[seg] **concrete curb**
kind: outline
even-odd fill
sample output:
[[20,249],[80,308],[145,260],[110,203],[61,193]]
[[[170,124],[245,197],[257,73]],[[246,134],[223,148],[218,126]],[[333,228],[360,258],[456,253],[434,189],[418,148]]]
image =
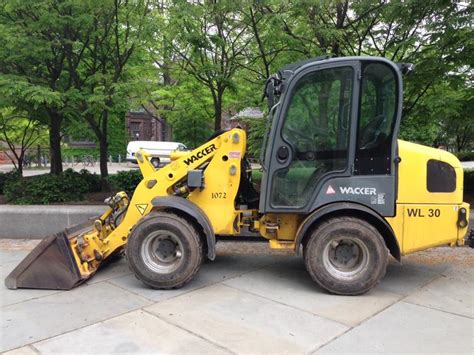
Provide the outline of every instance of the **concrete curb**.
[[[94,218],[102,214],[106,209],[107,205],[92,205],[88,206],[80,205],[31,205],[27,206],[9,205],[0,205],[0,239],[40,239],[63,230],[68,227],[84,222],[90,218]],[[474,210],[470,210],[470,227],[474,228]]]
[[21,239],[39,239],[61,231],[70,226],[81,223],[91,218],[96,217],[101,214],[106,210],[107,206],[103,205],[82,206],[60,205],[47,206],[41,205],[20,206],[14,205],[0,205],[0,238]]

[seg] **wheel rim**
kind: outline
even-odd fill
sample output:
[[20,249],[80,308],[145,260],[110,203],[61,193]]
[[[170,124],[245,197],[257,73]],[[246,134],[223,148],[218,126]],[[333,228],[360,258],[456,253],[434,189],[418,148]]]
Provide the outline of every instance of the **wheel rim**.
[[176,234],[169,231],[159,230],[161,231],[156,231],[147,236],[144,241],[141,248],[141,256],[143,261],[148,268],[157,273],[166,274],[170,273],[178,269],[183,262],[184,258],[184,249],[181,241]]
[[367,247],[359,238],[346,236],[334,238],[328,242],[323,251],[323,262],[326,269],[330,274],[332,276],[340,280],[350,281],[355,280],[362,271],[368,266],[369,260],[369,251]]

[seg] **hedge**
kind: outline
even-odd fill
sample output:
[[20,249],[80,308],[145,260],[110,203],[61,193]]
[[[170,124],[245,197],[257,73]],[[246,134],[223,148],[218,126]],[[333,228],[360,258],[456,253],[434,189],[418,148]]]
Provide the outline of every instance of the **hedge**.
[[0,195],[3,194],[4,194],[4,188],[7,182],[11,180],[14,180],[20,177],[17,171],[9,171],[11,172],[4,173],[0,173]]
[[129,195],[130,199],[136,187],[140,183],[142,179],[141,173],[139,169],[133,169],[135,170],[123,171],[119,171],[117,174],[111,175],[107,179],[110,186],[114,192],[125,191]]
[[101,181],[100,176],[91,173],[86,170],[77,173],[70,168],[59,175],[51,175],[49,174],[18,178],[13,180],[7,180],[3,191],[7,202],[15,204],[46,204],[62,202],[80,201],[84,199],[84,194],[90,192],[97,192],[101,190]]

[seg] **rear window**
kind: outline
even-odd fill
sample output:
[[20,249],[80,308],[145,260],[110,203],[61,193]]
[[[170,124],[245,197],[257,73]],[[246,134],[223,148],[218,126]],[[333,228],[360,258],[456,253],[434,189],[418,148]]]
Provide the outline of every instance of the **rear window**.
[[431,160],[427,161],[427,190],[434,193],[439,192],[454,192],[456,189],[456,175],[455,170],[450,164],[437,160]]

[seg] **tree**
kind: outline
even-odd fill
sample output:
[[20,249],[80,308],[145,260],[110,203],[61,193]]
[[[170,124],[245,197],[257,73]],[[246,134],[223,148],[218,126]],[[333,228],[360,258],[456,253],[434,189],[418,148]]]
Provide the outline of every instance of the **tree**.
[[130,81],[135,80],[127,69],[134,53],[140,47],[149,8],[148,1],[140,1],[132,2],[117,0],[110,0],[105,2],[84,4],[83,13],[91,13],[87,28],[83,28],[77,39],[84,51],[78,52],[70,48],[65,54],[68,65],[67,69],[72,82],[72,89],[69,96],[76,105],[72,114],[84,119],[94,133],[99,143],[100,153],[100,172],[104,182],[108,174],[108,129],[111,115],[124,115],[128,105],[128,98],[131,88]]
[[81,56],[85,48],[77,41],[88,15],[80,12],[81,5],[79,0],[70,0],[62,1],[44,0],[32,2],[7,0],[1,0],[0,5],[0,91],[3,95],[8,97],[29,114],[29,119],[38,119],[48,125],[49,131],[49,141],[51,152],[51,173],[58,174],[62,171],[61,144],[62,137],[61,132],[62,125],[67,115],[65,111],[71,104],[68,93],[72,86],[72,81],[68,71],[80,64],[80,60],[72,62],[66,62],[66,53],[73,50]]
[[37,120],[33,120],[28,117],[25,112],[16,112],[14,108],[10,107],[5,107],[0,110],[0,138],[7,144],[9,151],[6,153],[14,165],[15,169],[22,175],[27,150],[44,137],[45,129]]
[[235,90],[234,78],[242,62],[246,60],[245,51],[252,39],[248,34],[247,30],[249,25],[242,21],[242,15],[240,10],[243,4],[239,1],[226,0],[222,1],[217,0],[198,2],[192,2],[177,0],[170,5],[170,12],[171,30],[174,35],[170,40],[173,45],[174,51],[178,54],[182,68],[208,89],[213,101],[214,111],[214,131],[220,131],[223,110],[224,94],[227,90]]

